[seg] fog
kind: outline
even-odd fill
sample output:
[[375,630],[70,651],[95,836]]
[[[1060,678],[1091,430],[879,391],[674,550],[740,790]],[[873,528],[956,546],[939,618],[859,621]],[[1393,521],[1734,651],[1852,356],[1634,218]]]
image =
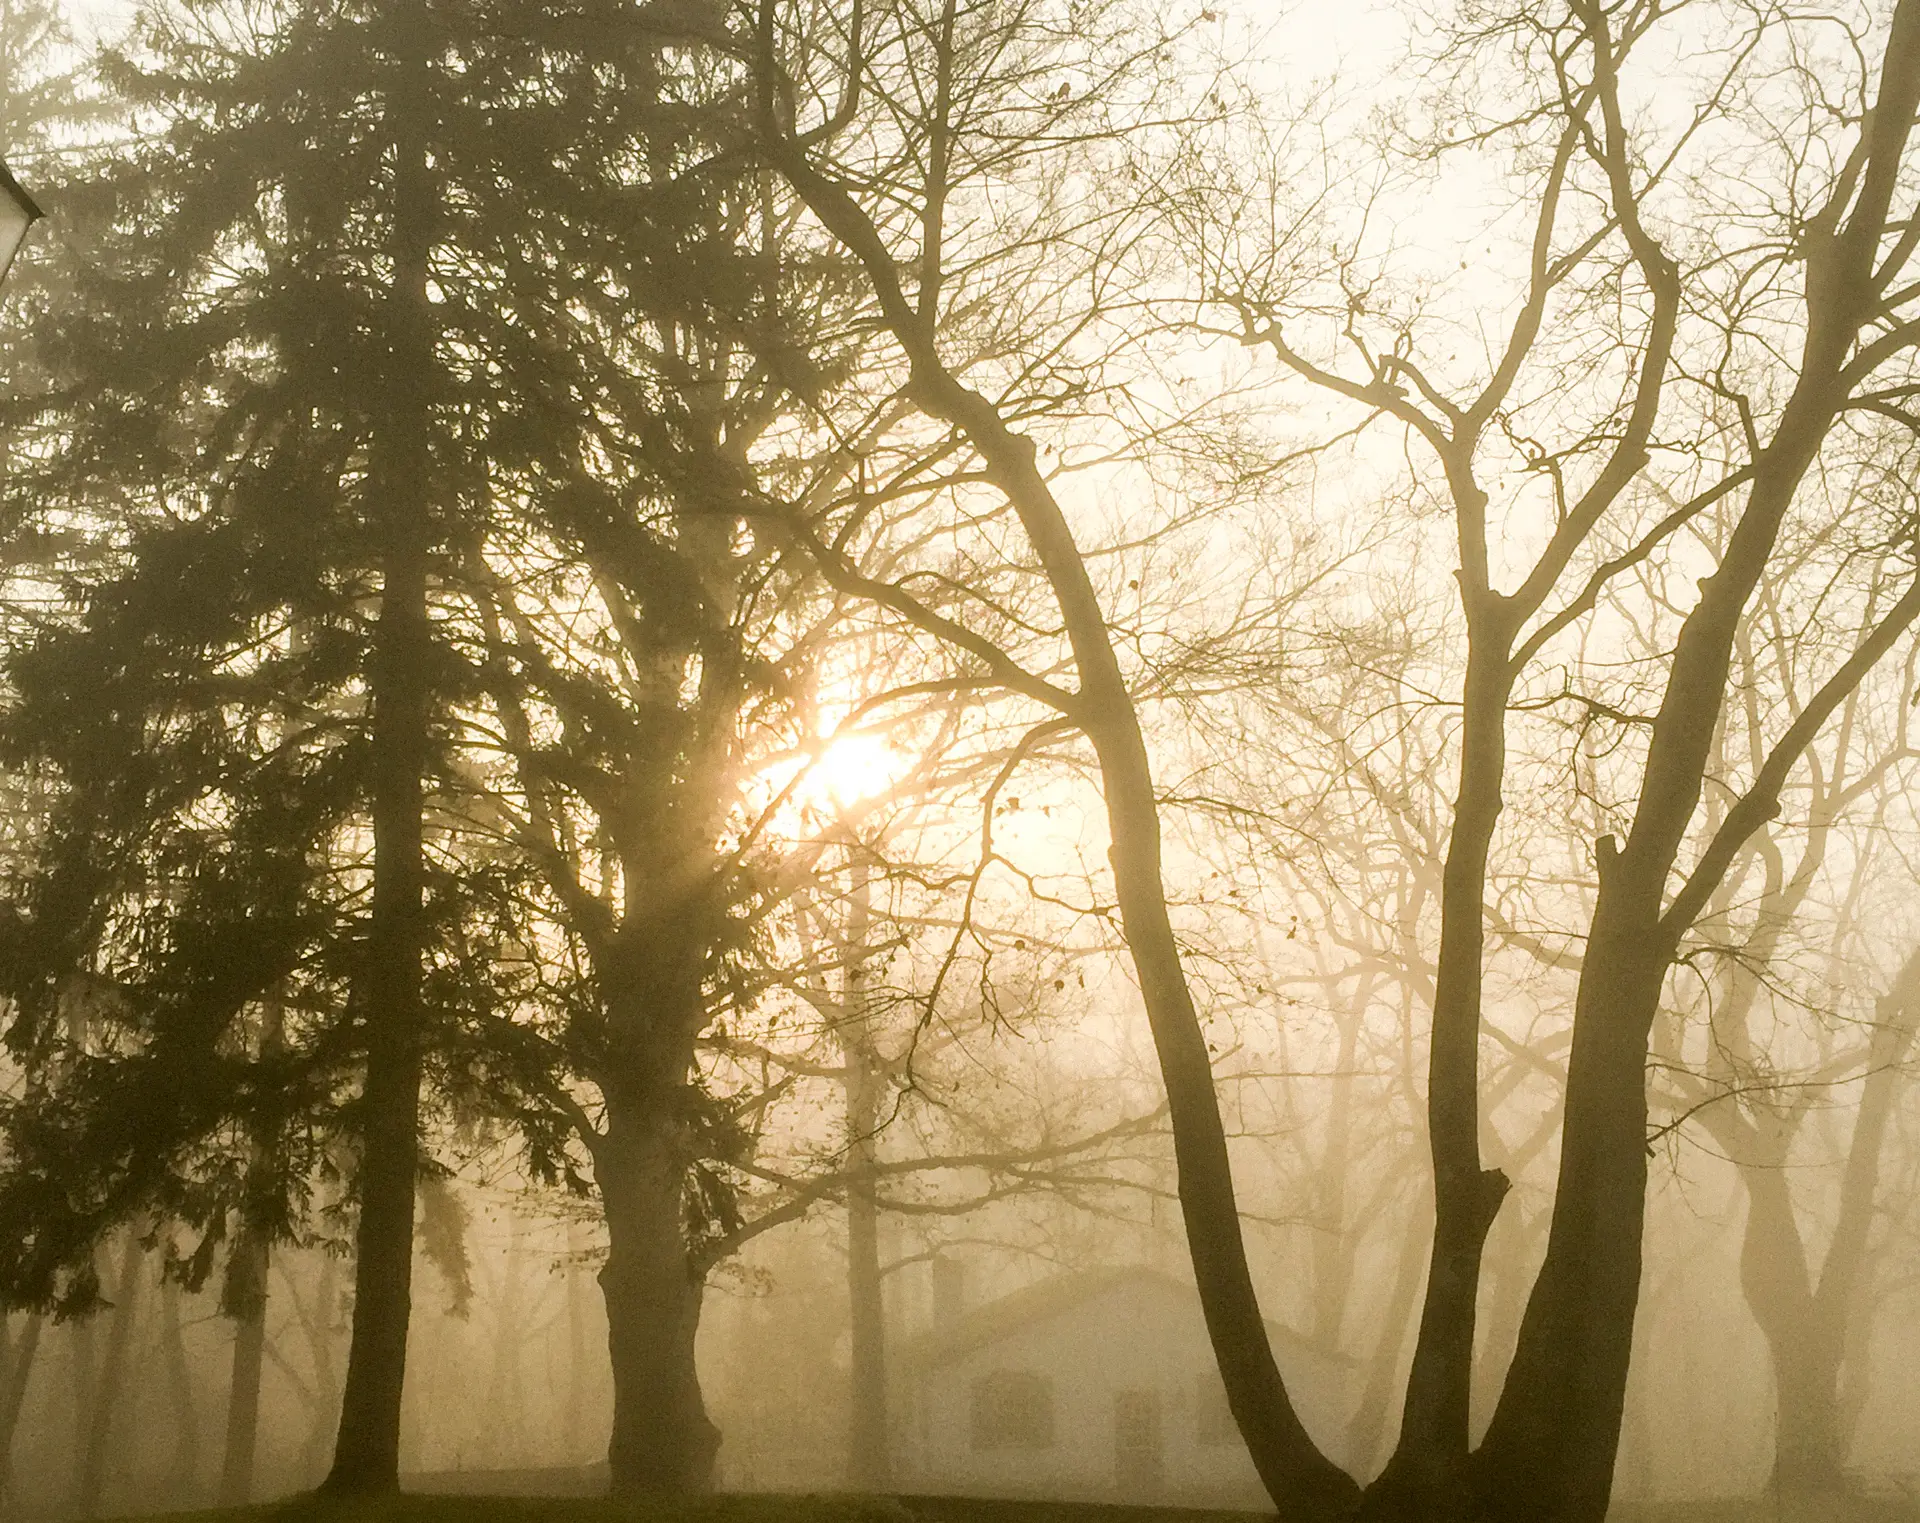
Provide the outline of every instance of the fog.
[[52,1522],[296,1499],[381,1508],[399,1493],[727,1506],[798,1493],[946,1522],[1039,1520],[1036,1502],[1228,1509],[1306,1523],[1905,1518],[1920,1498],[1920,121],[1920,0],[1798,11],[1731,0],[1175,7],[1114,0],[73,0],[0,4],[0,1516]]

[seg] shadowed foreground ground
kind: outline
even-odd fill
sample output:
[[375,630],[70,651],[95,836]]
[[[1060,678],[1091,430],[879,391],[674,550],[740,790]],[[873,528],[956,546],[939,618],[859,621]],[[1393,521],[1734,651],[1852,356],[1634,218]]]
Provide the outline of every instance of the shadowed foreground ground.
[[[516,1497],[416,1494],[372,1503],[324,1504],[305,1498],[246,1508],[169,1515],[165,1523],[1257,1523],[1265,1514],[1064,1502],[936,1497],[886,1498],[775,1494],[721,1496],[668,1504],[619,1504],[591,1497]],[[1920,1508],[1911,1497],[1884,1495],[1797,1505],[1766,1498],[1616,1507],[1609,1523],[1899,1523],[1920,1519]]]

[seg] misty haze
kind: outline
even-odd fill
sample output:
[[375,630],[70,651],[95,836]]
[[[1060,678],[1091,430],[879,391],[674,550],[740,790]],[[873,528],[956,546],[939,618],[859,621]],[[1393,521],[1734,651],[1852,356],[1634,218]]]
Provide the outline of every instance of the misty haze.
[[215,1523],[1920,1523],[1920,0],[485,0],[0,0],[0,1523],[186,1514]]

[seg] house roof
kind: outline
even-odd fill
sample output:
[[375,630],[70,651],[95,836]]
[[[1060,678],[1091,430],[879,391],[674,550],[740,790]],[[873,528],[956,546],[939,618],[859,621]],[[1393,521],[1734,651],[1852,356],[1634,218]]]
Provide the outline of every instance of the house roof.
[[[1197,1306],[1199,1294],[1191,1283],[1146,1266],[1126,1265],[1053,1277],[1028,1286],[960,1315],[952,1324],[913,1341],[902,1351],[908,1363],[924,1369],[938,1368],[1118,1290],[1140,1286]],[[1265,1327],[1275,1347],[1290,1354],[1307,1355],[1327,1363],[1351,1364],[1349,1356],[1331,1353],[1290,1327],[1268,1320]]]

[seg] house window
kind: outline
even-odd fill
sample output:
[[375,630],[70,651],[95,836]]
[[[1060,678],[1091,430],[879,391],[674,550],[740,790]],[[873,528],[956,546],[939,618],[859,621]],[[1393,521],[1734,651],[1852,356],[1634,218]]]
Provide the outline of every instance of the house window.
[[1239,1445],[1242,1440],[1229,1406],[1225,1390],[1217,1371],[1207,1370],[1196,1377],[1196,1396],[1197,1438],[1200,1446],[1225,1447]]
[[1054,1446],[1055,1438],[1052,1383],[1045,1377],[1029,1371],[1002,1370],[983,1375],[972,1382],[970,1412],[971,1446],[975,1451],[1003,1449],[1046,1449]]

